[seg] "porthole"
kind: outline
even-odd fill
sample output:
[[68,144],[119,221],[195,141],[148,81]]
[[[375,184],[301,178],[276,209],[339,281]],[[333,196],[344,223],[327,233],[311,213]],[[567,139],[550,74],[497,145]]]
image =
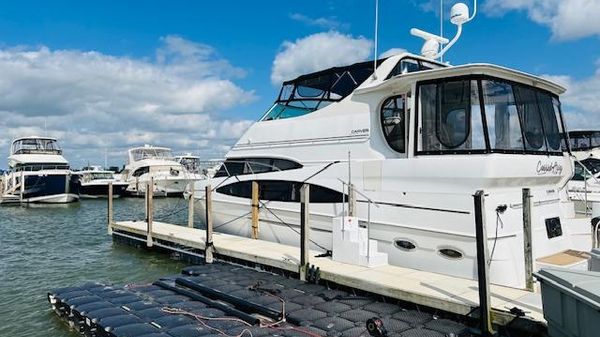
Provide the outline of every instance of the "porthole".
[[455,260],[462,259],[463,257],[463,253],[455,249],[451,248],[443,248],[438,250],[438,252],[443,256],[449,259]]
[[405,239],[395,239],[394,242],[394,246],[399,249],[402,250],[407,251],[411,251],[415,249],[416,249],[416,247],[415,243]]

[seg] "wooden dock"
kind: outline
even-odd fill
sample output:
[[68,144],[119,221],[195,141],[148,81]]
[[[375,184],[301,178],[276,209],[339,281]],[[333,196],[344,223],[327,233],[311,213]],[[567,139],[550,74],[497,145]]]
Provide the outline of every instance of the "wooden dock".
[[[461,315],[470,315],[478,307],[479,293],[477,281],[428,272],[388,265],[379,267],[364,267],[332,261],[329,257],[315,257],[319,252],[310,252],[310,263],[320,269],[321,279],[342,285],[412,303]],[[300,248],[271,242],[219,233],[213,233],[213,252],[218,256],[224,256],[295,273],[300,271]],[[151,227],[151,233],[148,232],[148,223],[144,221],[111,221],[109,231],[114,235],[140,241],[155,246],[182,253],[205,250],[205,230],[153,221]],[[515,307],[526,313],[526,317],[537,322],[544,322],[541,294],[502,286],[490,285],[490,294],[493,322],[500,325],[507,324],[516,317],[508,311]]]

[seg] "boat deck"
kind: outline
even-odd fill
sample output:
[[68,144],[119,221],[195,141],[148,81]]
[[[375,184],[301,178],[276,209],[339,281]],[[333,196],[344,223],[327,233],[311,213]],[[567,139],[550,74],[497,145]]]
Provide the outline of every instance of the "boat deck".
[[[477,281],[395,266],[367,267],[346,264],[334,261],[327,257],[314,257],[319,252],[311,252],[310,264],[320,269],[321,279],[342,285],[397,299],[461,315],[469,315],[478,305],[479,295]],[[299,269],[300,259],[300,249],[292,246],[220,233],[213,233],[214,250],[216,254],[297,273]],[[501,286],[491,285],[490,289],[494,323],[505,325],[516,316],[508,312],[512,308],[517,307],[526,313],[526,317],[539,322],[544,322],[541,295],[524,290]],[[152,227],[152,237],[155,245],[164,248],[183,251],[187,249],[205,250],[205,230],[158,222],[154,221]],[[147,223],[143,221],[120,221],[112,224],[113,234],[143,241],[147,234]]]

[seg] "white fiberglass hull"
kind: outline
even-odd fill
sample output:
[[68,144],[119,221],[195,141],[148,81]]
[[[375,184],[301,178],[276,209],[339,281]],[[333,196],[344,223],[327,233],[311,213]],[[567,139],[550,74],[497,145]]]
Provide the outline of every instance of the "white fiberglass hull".
[[[187,178],[169,177],[166,178],[162,177],[155,177],[153,181],[154,183],[154,191],[155,196],[176,196],[183,195],[187,188],[188,184],[193,183],[193,180]],[[136,182],[130,183],[127,189],[127,191],[131,194],[141,195],[145,193],[146,189],[146,185],[149,180],[141,179]]]
[[[470,211],[457,209],[443,212],[430,208],[405,208],[388,205],[379,205],[379,207],[371,206],[370,238],[377,240],[379,251],[388,253],[389,264],[472,279],[476,279],[476,252],[474,231],[462,232],[451,229],[458,227],[452,224],[473,223],[473,215]],[[259,239],[288,245],[299,246],[300,235],[299,218],[299,203],[271,202],[262,205],[259,214]],[[496,240],[493,235],[488,235],[488,248],[493,251],[490,275],[493,283],[516,287],[524,287],[520,280],[524,278],[524,262],[516,263],[515,252],[522,251],[523,239],[519,234],[500,234]],[[213,220],[215,231],[247,237],[251,236],[251,217],[249,200],[213,193]],[[310,204],[310,214],[312,249],[321,250],[331,250],[332,241],[331,234],[332,218],[343,214],[343,204],[315,204]],[[552,209],[555,213],[560,212],[558,202],[553,201],[539,207],[533,216],[539,219],[534,226],[534,239],[540,241],[545,238],[546,232],[543,219],[538,218],[552,215]],[[564,235],[553,239],[549,252],[566,250],[574,247],[569,225],[563,222]],[[501,215],[500,221],[494,218],[488,220],[488,231],[493,231],[496,225],[503,226],[503,222],[512,221],[523,215],[521,209]],[[199,216],[204,220],[205,206],[201,192],[196,190],[197,205],[196,210]],[[460,258],[453,259],[441,254],[440,249],[451,248],[463,254]],[[397,246],[398,239],[414,243],[415,248],[410,251]],[[368,214],[368,204],[359,202],[357,206],[357,214]],[[447,228],[434,230],[424,224],[436,222]],[[359,216],[360,224],[366,226],[368,221],[366,217]],[[543,256],[549,254],[540,249],[537,254]],[[471,202],[470,196],[465,198],[465,202]],[[419,223],[424,225],[413,225]]]

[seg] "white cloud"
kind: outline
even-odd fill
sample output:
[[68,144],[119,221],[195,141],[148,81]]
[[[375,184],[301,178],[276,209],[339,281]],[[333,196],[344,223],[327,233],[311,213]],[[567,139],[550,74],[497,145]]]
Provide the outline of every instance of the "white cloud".
[[567,88],[567,92],[561,97],[563,107],[563,111],[566,117],[566,123],[569,129],[600,129],[600,96],[597,95],[600,90],[600,62],[598,62],[598,67],[593,76],[579,80],[575,79],[569,76],[558,75],[548,75],[542,76],[560,84]]
[[501,15],[506,12],[512,10],[521,10],[526,11],[528,15],[534,22],[548,26],[552,31],[554,39],[561,40],[569,40],[592,36],[600,36],[600,1],[596,0],[488,0],[485,4],[484,8],[490,15]]
[[[48,135],[60,138],[68,158],[77,166],[88,160],[103,158],[104,148],[110,148],[112,153],[121,153],[122,157],[114,158],[113,162],[123,162],[126,148],[146,143],[163,144],[178,150],[210,152],[217,148],[221,151],[238,138],[252,121],[230,119],[220,117],[219,112],[248,103],[255,99],[254,93],[243,89],[232,81],[244,75],[244,71],[231,65],[228,61],[218,56],[212,47],[189,41],[177,36],[162,37],[155,60],[144,60],[127,57],[117,57],[92,51],[66,50],[52,50],[46,47],[20,47],[0,50],[0,133],[4,139],[34,134],[43,134],[46,123]],[[0,144],[0,150],[7,154],[9,144],[5,141]]]
[[302,23],[308,26],[312,26],[327,29],[348,29],[350,24],[342,23],[334,16],[328,17],[324,17],[312,18],[303,14],[298,13],[294,13],[290,15],[291,19]]
[[336,31],[330,31],[315,34],[299,39],[293,42],[286,41],[282,44],[280,52],[276,56],[273,63],[271,78],[273,84],[277,85],[286,80],[292,79],[302,74],[335,66],[350,64],[362,61],[367,59],[371,53],[372,42],[362,36],[356,37],[349,35],[342,34]]

